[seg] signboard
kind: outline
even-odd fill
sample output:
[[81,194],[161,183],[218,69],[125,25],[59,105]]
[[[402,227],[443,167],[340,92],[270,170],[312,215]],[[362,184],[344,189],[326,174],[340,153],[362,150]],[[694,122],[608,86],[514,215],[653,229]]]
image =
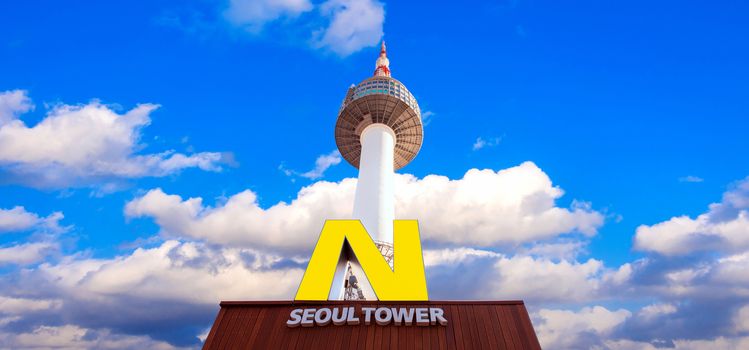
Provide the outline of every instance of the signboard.
[[[541,349],[523,301],[435,301],[413,302],[351,301],[304,302],[294,301],[273,301],[243,302],[221,302],[221,309],[204,345],[204,349],[411,349]],[[316,315],[320,309],[330,309],[332,313],[337,307],[339,320],[344,310],[355,309],[354,318],[358,318],[359,323],[335,325],[332,320],[326,325],[299,326],[289,327],[290,315],[295,310],[310,310],[307,315]],[[417,309],[442,310],[447,324],[431,325],[432,311],[427,311],[428,326],[418,325]],[[414,318],[410,326],[406,324],[404,312],[407,316],[410,309],[414,309]],[[390,311],[391,317],[388,322],[388,312],[380,310],[380,321],[387,324],[378,324],[377,309]],[[365,308],[373,309],[367,325]],[[318,321],[326,322],[327,316],[323,310]],[[396,318],[400,318],[400,324],[396,323]]]
[[290,311],[290,317],[286,324],[289,328],[300,326],[305,327],[335,325],[359,325],[362,321],[367,326],[374,322],[381,326],[393,324],[398,326],[403,325],[408,326],[415,325],[419,326],[440,325],[447,325],[443,309],[438,307],[359,307],[350,306],[346,307],[298,308]]
[[342,251],[347,242],[361,266],[378,299],[382,301],[401,301],[405,300],[420,301],[428,300],[425,273],[417,220],[394,220],[393,264],[392,270],[359,220],[327,220],[324,226],[294,300],[317,301],[327,300]]

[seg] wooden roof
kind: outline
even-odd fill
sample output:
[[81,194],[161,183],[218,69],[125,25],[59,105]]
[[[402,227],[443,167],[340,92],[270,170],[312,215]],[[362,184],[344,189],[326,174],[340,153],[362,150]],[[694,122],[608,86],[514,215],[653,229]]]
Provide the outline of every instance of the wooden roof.
[[[422,349],[541,349],[523,301],[444,301],[410,302],[344,301],[315,302],[272,301],[268,302],[222,302],[220,311],[202,349]],[[337,326],[333,325],[304,328],[287,328],[286,323],[292,310],[298,308],[336,307],[355,306],[359,311],[362,306],[383,307],[442,307],[448,322],[447,326],[406,326],[366,324]]]

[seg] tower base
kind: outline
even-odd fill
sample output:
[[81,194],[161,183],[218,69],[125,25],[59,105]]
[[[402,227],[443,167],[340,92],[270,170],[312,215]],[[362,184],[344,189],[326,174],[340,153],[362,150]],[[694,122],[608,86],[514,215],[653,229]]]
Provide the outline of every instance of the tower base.
[[[222,302],[220,311],[202,349],[450,349],[541,349],[523,301],[437,301],[415,302],[339,301],[315,302],[282,301],[264,301],[260,302]],[[335,309],[340,319],[335,323],[328,319],[327,312],[318,312],[318,320],[308,317],[299,321],[305,310]],[[354,310],[352,314],[341,318],[343,309]],[[366,313],[370,313],[370,323],[366,324]],[[408,315],[413,316],[408,323]]]

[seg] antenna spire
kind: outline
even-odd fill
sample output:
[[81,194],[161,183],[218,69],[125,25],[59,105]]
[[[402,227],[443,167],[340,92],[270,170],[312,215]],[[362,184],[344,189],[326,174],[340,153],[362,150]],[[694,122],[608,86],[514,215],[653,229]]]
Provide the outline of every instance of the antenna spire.
[[383,76],[390,77],[389,60],[387,57],[386,46],[385,42],[383,39],[381,46],[380,54],[376,62],[376,69],[373,76]]

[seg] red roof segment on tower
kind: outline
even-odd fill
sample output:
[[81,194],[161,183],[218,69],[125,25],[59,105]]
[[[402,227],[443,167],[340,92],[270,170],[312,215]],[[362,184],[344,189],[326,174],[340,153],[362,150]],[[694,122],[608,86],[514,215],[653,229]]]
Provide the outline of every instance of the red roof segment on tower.
[[376,68],[373,76],[385,76],[390,77],[391,73],[389,67],[389,60],[387,56],[385,41],[383,40],[381,45],[381,49],[380,54],[376,62]]

